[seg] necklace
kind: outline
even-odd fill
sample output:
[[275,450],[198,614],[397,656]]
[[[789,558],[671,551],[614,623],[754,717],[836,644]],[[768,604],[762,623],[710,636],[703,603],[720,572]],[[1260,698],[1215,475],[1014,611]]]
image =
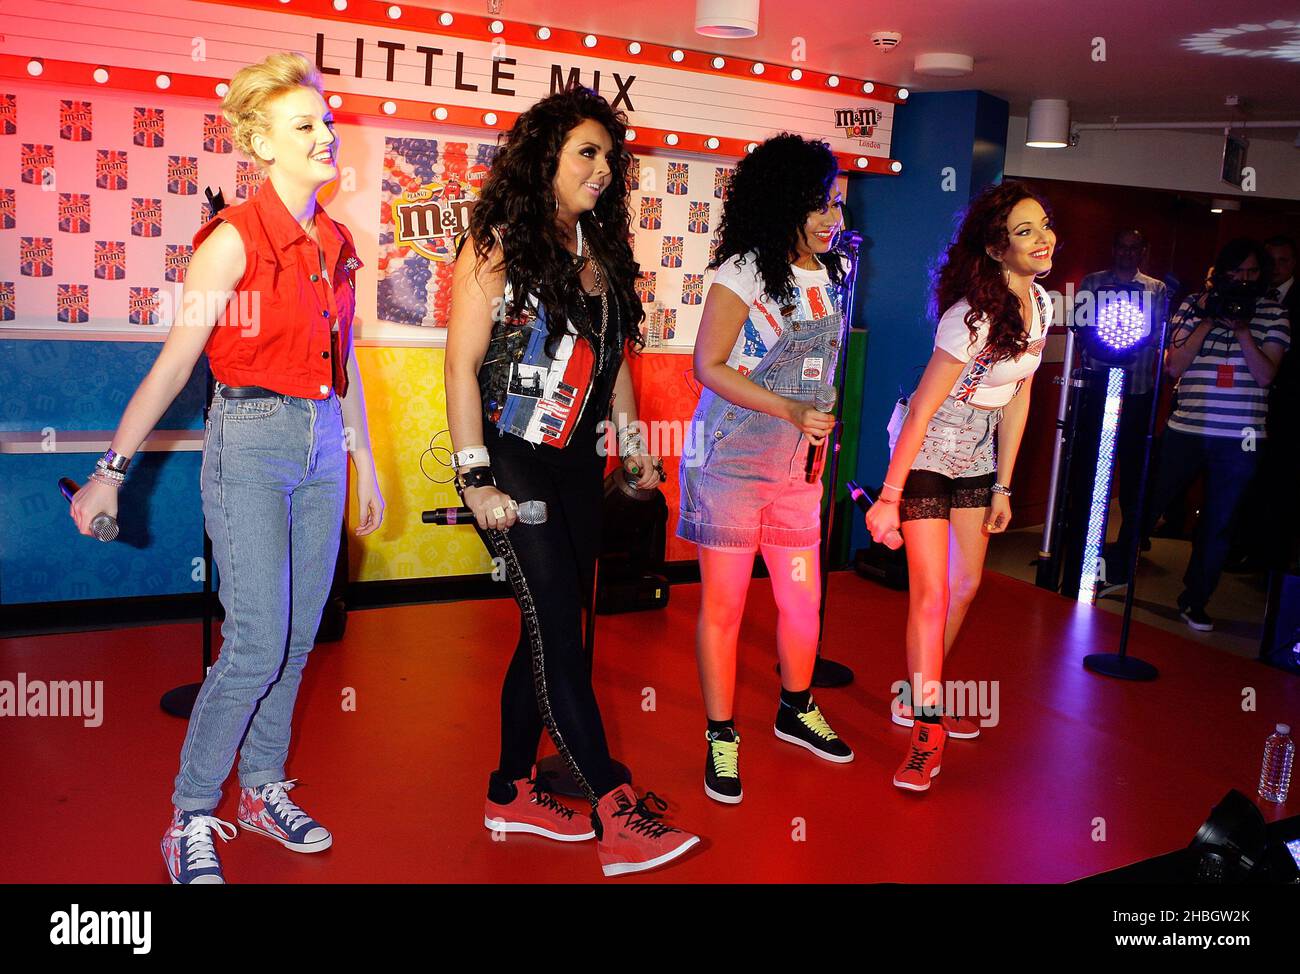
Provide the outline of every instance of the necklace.
[[[601,308],[601,321],[598,336],[598,351],[593,372],[598,373],[604,365],[606,336],[608,325],[608,288],[605,284],[599,261],[592,260],[593,283],[599,293]],[[585,248],[582,228],[580,220],[576,224],[576,232],[578,252],[577,256],[580,262],[585,259],[584,252]]]

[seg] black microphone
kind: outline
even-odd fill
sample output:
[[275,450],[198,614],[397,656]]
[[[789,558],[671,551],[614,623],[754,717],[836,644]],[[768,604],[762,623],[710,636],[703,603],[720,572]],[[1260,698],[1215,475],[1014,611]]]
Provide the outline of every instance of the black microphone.
[[[422,523],[444,526],[476,523],[475,515],[469,507],[446,507],[422,512]],[[532,525],[546,523],[548,516],[547,504],[543,501],[526,501],[518,504],[517,513],[519,522]]]
[[[866,491],[854,481],[850,479],[846,483],[850,496],[856,505],[864,514],[868,512],[874,501]],[[885,539],[883,543],[892,550],[896,550],[903,545],[902,534],[897,530],[893,530]]]
[[[93,536],[102,542],[110,542],[116,539],[119,533],[119,527],[115,518],[105,513],[99,513],[93,519],[91,525],[91,532]],[[58,482],[60,490],[66,500],[70,503],[80,488],[71,478],[63,477]]]
[[[806,483],[811,484],[818,482],[821,478],[824,465],[827,444],[834,432],[833,428],[818,444],[810,445],[806,463]],[[815,394],[814,405],[820,412],[830,414],[835,408],[839,392],[835,386],[824,384],[818,387]]]

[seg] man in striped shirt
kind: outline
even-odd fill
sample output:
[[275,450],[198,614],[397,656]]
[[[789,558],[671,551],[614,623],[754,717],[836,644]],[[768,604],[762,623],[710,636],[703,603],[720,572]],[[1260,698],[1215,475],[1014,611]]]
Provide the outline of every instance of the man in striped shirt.
[[1217,585],[1228,551],[1234,513],[1256,470],[1258,441],[1265,436],[1269,386],[1290,343],[1290,325],[1282,306],[1264,296],[1263,282],[1267,280],[1268,255],[1257,242],[1243,238],[1226,243],[1215,263],[1214,290],[1251,285],[1258,297],[1249,316],[1213,316],[1209,291],[1188,297],[1175,315],[1165,361],[1166,374],[1177,380],[1177,406],[1166,427],[1150,510],[1159,514],[1204,471],[1205,496],[1178,605],[1183,620],[1197,631],[1210,631],[1214,624],[1204,609]]

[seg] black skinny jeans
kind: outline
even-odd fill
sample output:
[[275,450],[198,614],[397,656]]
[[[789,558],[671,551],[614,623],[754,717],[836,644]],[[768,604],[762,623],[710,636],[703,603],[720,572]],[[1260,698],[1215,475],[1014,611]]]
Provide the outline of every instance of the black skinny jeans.
[[[547,462],[541,455],[550,447],[532,448],[521,441],[507,444],[509,437],[493,438],[492,467],[497,486],[517,502],[544,501],[549,511],[546,522],[537,526],[517,522],[508,532],[479,532],[493,557],[504,559],[506,573],[521,611],[520,635],[502,687],[500,774],[512,781],[528,777],[534,762],[544,727],[589,801],[595,805],[600,797],[623,783],[611,761],[584,648],[582,612],[591,592],[599,543],[603,495],[603,458],[594,453],[579,464]],[[590,449],[593,438],[575,432],[570,449]]]

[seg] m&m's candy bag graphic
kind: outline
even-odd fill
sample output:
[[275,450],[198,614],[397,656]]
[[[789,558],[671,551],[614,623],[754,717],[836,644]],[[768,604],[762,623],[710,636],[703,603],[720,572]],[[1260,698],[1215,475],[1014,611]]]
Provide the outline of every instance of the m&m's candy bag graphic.
[[20,275],[32,277],[50,277],[53,272],[53,241],[51,237],[20,237],[19,252]]
[[15,319],[15,291],[14,282],[0,281],[0,321],[11,321]]
[[95,244],[94,257],[94,275],[96,279],[111,280],[119,280],[125,277],[125,270],[126,250],[124,241],[110,241],[96,240]]
[[656,197],[646,196],[641,199],[639,226],[643,229],[658,229],[662,227],[662,207],[663,201],[662,197]]
[[195,195],[198,191],[198,161],[196,156],[169,155],[167,167],[167,192],[176,195]]
[[219,154],[230,154],[233,150],[232,131],[229,123],[222,114],[205,113],[203,117],[203,151]]
[[628,166],[626,174],[626,183],[628,191],[634,191],[640,189],[640,161],[637,157],[629,155],[628,160]]
[[257,164],[251,161],[242,159],[237,161],[236,168],[236,175],[235,196],[240,199],[250,198],[265,177],[265,173]]
[[663,237],[661,263],[663,267],[677,268],[681,267],[683,262],[683,251],[684,241],[682,236],[673,236],[667,235]]
[[138,146],[156,148],[164,146],[164,109],[158,108],[135,107],[133,117],[133,143]]
[[51,185],[54,180],[54,145],[23,143],[20,148],[20,178],[23,183],[38,185]]
[[734,171],[734,167],[716,167],[714,174],[714,182],[713,195],[719,199],[726,199],[727,192],[731,177]]
[[635,281],[635,287],[636,293],[641,303],[653,303],[655,299],[656,279],[656,271],[641,271]]
[[128,321],[133,324],[144,324],[148,325],[157,324],[159,320],[158,309],[158,287],[130,287],[128,294]]
[[59,133],[61,139],[72,141],[89,141],[92,137],[92,110],[91,103],[87,101],[60,100]]
[[704,274],[683,274],[681,303],[685,305],[698,305],[702,303],[703,297],[703,288]]
[[132,198],[131,207],[131,234],[140,237],[157,237],[162,235],[162,200],[157,198]]
[[89,284],[64,284],[57,285],[56,304],[56,319],[62,322],[77,323],[83,323],[89,320],[90,315],[89,298]]
[[16,199],[15,190],[10,188],[2,188],[0,192],[0,229],[13,229],[16,224]]
[[688,191],[688,163],[673,163],[669,162],[668,167],[666,193],[670,195],[686,195]]
[[661,312],[661,339],[665,341],[671,340],[675,338],[675,334],[677,319],[677,309],[673,308],[663,308]]
[[97,149],[96,154],[96,184],[98,188],[118,191],[128,189],[128,166],[127,153],[123,151],[103,149]]
[[169,244],[165,246],[164,259],[164,279],[170,282],[184,282],[186,270],[193,251],[192,245],[186,244]]
[[63,232],[74,233],[88,233],[91,227],[91,207],[89,194],[69,193],[58,193],[58,229]]
[[17,133],[17,95],[6,93],[0,95],[0,135],[12,135]]
[[709,203],[705,201],[690,201],[688,212],[688,230],[693,233],[709,233]]

